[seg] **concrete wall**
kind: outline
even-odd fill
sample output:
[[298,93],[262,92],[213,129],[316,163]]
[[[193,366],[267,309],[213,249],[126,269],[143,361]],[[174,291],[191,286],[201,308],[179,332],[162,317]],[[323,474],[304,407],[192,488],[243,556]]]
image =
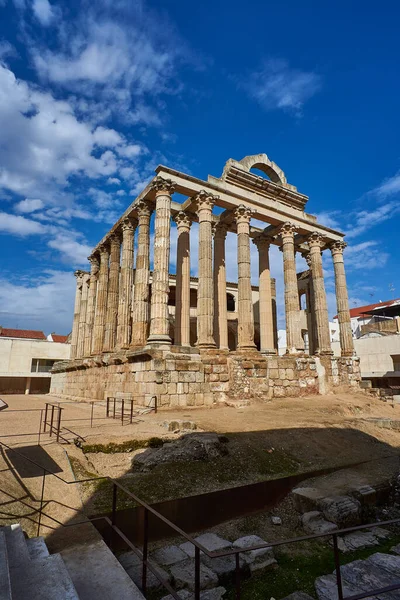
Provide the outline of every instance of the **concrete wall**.
[[65,360],[70,358],[70,344],[51,342],[44,340],[29,340],[0,338],[0,376],[13,375],[21,374],[25,375],[31,373],[31,367],[32,359],[36,358],[56,360]]
[[[393,362],[390,355],[400,355],[400,335],[390,335],[388,336],[377,336],[359,339],[354,340],[354,344],[356,353],[360,358],[361,374],[363,376],[374,374],[382,375],[388,372],[393,372]],[[331,344],[336,356],[340,354],[340,348],[338,343]]]

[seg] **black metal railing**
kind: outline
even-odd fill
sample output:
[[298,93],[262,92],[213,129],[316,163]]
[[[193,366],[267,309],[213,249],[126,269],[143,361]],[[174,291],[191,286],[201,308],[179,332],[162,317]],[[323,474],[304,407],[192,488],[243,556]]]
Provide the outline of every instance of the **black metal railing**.
[[[120,419],[122,427],[124,425],[126,418],[129,424],[132,424],[134,418],[138,413],[138,409],[135,410],[134,399],[128,398],[106,397],[106,418]],[[145,409],[154,410],[154,413],[157,413],[157,396],[153,396],[148,406],[144,407]]]
[[[343,596],[343,587],[340,566],[340,553],[338,545],[338,536],[357,531],[400,523],[400,518],[393,519],[336,530],[327,533],[315,534],[294,538],[259,544],[244,548],[234,548],[222,551],[210,551],[179,527],[123,486],[117,481],[107,476],[68,481],[0,441],[0,446],[8,449],[43,470],[37,533],[39,537],[41,527],[50,527],[42,523],[42,515],[63,527],[73,527],[102,520],[106,522],[109,527],[110,534],[108,544],[112,547],[112,534],[116,533],[142,561],[142,593],[146,597],[147,587],[147,573],[149,569],[175,600],[180,600],[180,596],[162,576],[149,558],[148,553],[149,531],[149,513],[167,525],[180,536],[184,538],[195,547],[194,600],[200,600],[200,576],[201,552],[211,559],[235,556],[235,574],[236,600],[241,600],[241,579],[240,554],[253,551],[324,538],[332,538],[337,588],[339,600],[360,600],[400,589],[400,582],[382,588],[348,596]],[[43,512],[44,506],[45,484],[47,475],[53,476],[67,485],[106,480],[112,484],[112,506],[111,519],[105,516],[88,518],[76,523],[64,524],[53,517]],[[144,509],[142,550],[136,547],[116,524],[118,494],[119,490]],[[83,511],[70,507],[74,511],[85,516]],[[13,499],[20,501],[17,497]]]

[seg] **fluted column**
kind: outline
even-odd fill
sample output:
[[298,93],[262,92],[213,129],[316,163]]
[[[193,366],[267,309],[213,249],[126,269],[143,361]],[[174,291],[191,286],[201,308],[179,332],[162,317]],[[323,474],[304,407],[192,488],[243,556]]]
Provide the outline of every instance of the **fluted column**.
[[131,347],[141,347],[145,345],[147,340],[149,325],[149,288],[150,266],[150,221],[152,210],[151,204],[146,201],[141,201],[136,205],[138,221],[138,245],[134,283],[132,318]]
[[297,228],[294,224],[287,222],[280,227],[280,233],[282,240],[283,264],[284,270],[285,302],[286,327],[287,347],[287,353],[294,354],[304,351],[304,342],[301,335],[300,318],[300,309],[299,305],[294,243],[294,234]]
[[252,240],[258,249],[259,261],[259,307],[260,329],[260,351],[265,354],[276,354],[274,342],[274,329],[272,305],[271,283],[269,253],[270,246],[272,239],[262,234]]
[[105,331],[103,346],[103,352],[111,352],[115,350],[116,342],[117,321],[118,309],[119,282],[120,268],[121,241],[118,234],[113,234],[109,237],[110,249],[110,255],[109,278],[107,298],[107,305]]
[[103,343],[105,331],[105,324],[107,305],[107,296],[109,273],[109,250],[107,246],[101,246],[99,250],[100,254],[100,265],[97,289],[96,307],[95,311],[94,330],[92,346],[92,353],[97,354],[101,353],[103,349]]
[[254,336],[254,314],[252,298],[251,277],[250,246],[250,222],[253,211],[244,205],[240,205],[234,212],[237,228],[238,288],[238,349],[255,349]]
[[307,243],[310,250],[311,272],[313,285],[314,305],[316,325],[316,331],[317,345],[316,354],[332,354],[330,338],[329,320],[326,295],[324,282],[321,250],[325,243],[324,238],[317,232],[313,232],[307,239]]
[[89,288],[90,274],[85,272],[82,278],[82,291],[80,311],[79,322],[78,334],[77,347],[76,357],[81,359],[84,355],[85,347],[85,340],[87,311],[88,297]]
[[193,221],[187,213],[181,211],[174,216],[174,220],[177,225],[178,238],[177,239],[177,255],[176,278],[176,294],[175,317],[175,336],[174,343],[177,345],[190,346],[190,228]]
[[225,223],[218,223],[215,228],[214,235],[214,337],[217,348],[224,349],[228,349],[227,297],[226,290],[226,274],[225,251],[225,243],[228,227]]
[[94,323],[95,311],[96,297],[99,266],[99,260],[97,256],[90,256],[89,259],[91,266],[89,289],[88,295],[86,321],[85,334],[84,356],[89,356],[92,351],[92,347]]
[[137,223],[136,219],[125,218],[122,223],[121,227],[122,231],[122,251],[119,295],[117,328],[117,348],[129,348],[131,337],[132,292],[133,280],[134,248],[134,236]]
[[354,346],[352,334],[346,279],[343,256],[343,252],[347,244],[343,241],[336,241],[330,245],[334,267],[335,279],[336,297],[339,327],[341,352],[342,356],[350,356],[354,354]]
[[169,279],[170,241],[171,195],[175,188],[175,184],[170,180],[166,180],[157,176],[153,182],[153,189],[155,189],[156,204],[154,248],[154,264],[152,282],[151,307],[150,332],[148,339],[148,344],[159,345],[167,345],[171,344],[171,339],[169,335],[169,314],[168,309]]
[[77,348],[79,329],[79,324],[81,305],[82,287],[82,283],[84,271],[78,270],[74,273],[76,280],[76,290],[74,308],[73,326],[72,330],[71,341],[71,350],[70,355],[71,359],[76,358],[77,352]]
[[316,353],[317,345],[316,321],[315,316],[315,309],[314,296],[313,281],[311,269],[311,256],[309,252],[302,252],[302,255],[306,262],[309,268],[309,282],[307,292],[307,316],[308,338],[309,346],[308,351],[309,355],[313,355]]
[[217,197],[210,194],[202,189],[196,197],[197,207],[197,212],[199,223],[199,252],[197,307],[197,344],[199,348],[215,348],[215,343],[213,336],[214,304],[212,250],[212,210]]

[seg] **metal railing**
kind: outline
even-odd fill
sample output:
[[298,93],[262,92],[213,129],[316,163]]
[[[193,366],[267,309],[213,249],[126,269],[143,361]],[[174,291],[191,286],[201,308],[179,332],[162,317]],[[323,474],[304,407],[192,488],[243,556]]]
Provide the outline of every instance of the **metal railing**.
[[[400,589],[400,582],[385,587],[347,596],[343,596],[343,586],[340,565],[340,553],[338,545],[338,536],[357,531],[400,523],[400,518],[393,519],[341,529],[326,533],[315,534],[272,542],[266,542],[243,548],[234,548],[222,551],[210,551],[179,527],[123,486],[117,481],[107,476],[68,481],[0,441],[0,446],[8,449],[43,470],[37,534],[39,536],[41,527],[50,527],[42,524],[42,515],[63,527],[73,527],[102,520],[106,522],[110,529],[108,544],[112,548],[112,535],[114,531],[142,561],[142,593],[146,597],[147,587],[147,573],[149,569],[175,600],[180,600],[180,596],[171,586],[168,580],[164,579],[148,556],[149,530],[149,514],[151,514],[193,545],[195,550],[194,599],[200,600],[200,578],[201,552],[211,559],[235,556],[235,576],[236,600],[241,600],[241,576],[240,555],[253,551],[324,538],[332,538],[337,589],[339,600],[360,600]],[[106,480],[112,484],[112,507],[111,518],[104,516],[87,518],[77,523],[66,524],[43,512],[44,502],[45,484],[47,474],[53,476],[67,485]],[[144,509],[142,550],[139,550],[116,524],[118,494],[119,490],[138,504]],[[85,514],[81,510],[69,507],[78,513]]]
[[[106,418],[121,419],[121,424],[123,427],[125,420],[127,416],[129,424],[133,424],[133,418],[137,415],[137,411],[134,410],[135,405],[133,399],[129,399],[113,397],[106,397]],[[157,412],[157,396],[153,396],[150,402],[155,405],[146,407],[147,408],[154,411],[155,415]]]

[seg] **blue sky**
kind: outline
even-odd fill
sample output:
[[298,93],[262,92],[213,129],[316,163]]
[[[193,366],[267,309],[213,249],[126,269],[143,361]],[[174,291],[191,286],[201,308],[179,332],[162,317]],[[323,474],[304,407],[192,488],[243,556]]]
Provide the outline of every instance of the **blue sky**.
[[[390,0],[380,10],[370,1],[324,3],[288,1],[278,3],[223,1],[190,3],[179,0],[145,2],[130,0],[103,0],[75,2],[40,0],[0,0],[0,324],[6,327],[27,327],[67,333],[71,327],[74,291],[73,270],[86,266],[86,256],[153,174],[156,165],[162,163],[202,178],[221,174],[226,159],[264,152],[284,170],[289,182],[311,198],[306,208],[324,223],[345,232],[349,246],[345,253],[351,307],[400,296],[398,246],[400,175],[399,135],[400,125],[399,97],[400,93],[398,29],[400,5]],[[334,280],[329,256],[324,261],[330,315],[335,314]],[[282,324],[282,255],[272,249],[272,272],[277,280]],[[227,235],[228,279],[236,279],[235,238]],[[192,272],[196,274],[196,226],[193,230]],[[253,280],[256,284],[256,249],[252,253]],[[174,237],[171,258],[174,271]],[[299,270],[306,266],[299,258]]]

